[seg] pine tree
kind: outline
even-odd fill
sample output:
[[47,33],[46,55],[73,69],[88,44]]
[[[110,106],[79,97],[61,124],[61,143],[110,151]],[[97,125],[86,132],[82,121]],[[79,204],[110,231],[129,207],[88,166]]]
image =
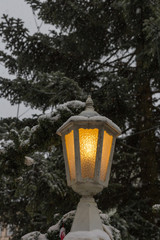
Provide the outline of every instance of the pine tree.
[[[31,230],[36,226],[40,229],[43,222],[51,223],[54,214],[58,212],[62,214],[76,205],[73,195],[65,186],[64,169],[60,140],[55,134],[57,128],[71,115],[81,111],[83,104],[75,105],[74,99],[84,101],[88,93],[92,92],[97,112],[114,120],[123,129],[123,136],[118,140],[113,164],[110,187],[102,192],[97,200],[101,209],[105,211],[112,207],[117,209],[112,221],[122,232],[122,239],[158,239],[159,225],[155,225],[156,218],[152,211],[152,205],[158,203],[160,194],[158,177],[160,166],[158,161],[159,143],[159,110],[158,101],[155,94],[159,92],[160,87],[159,74],[160,70],[159,45],[159,14],[160,5],[158,1],[124,0],[98,1],[81,0],[73,1],[53,1],[25,0],[43,21],[56,27],[48,35],[37,32],[31,36],[21,20],[4,16],[0,25],[0,34],[10,54],[4,51],[0,51],[1,59],[10,73],[15,74],[15,80],[0,78],[0,96],[9,99],[12,104],[23,102],[30,106],[45,110],[50,107],[57,109],[49,116],[43,117],[25,122],[16,121],[14,128],[9,131],[5,129],[5,140],[1,154],[1,167],[2,191],[5,196],[4,189],[9,189],[5,197],[6,201],[1,203],[5,210],[0,211],[4,221],[13,222],[22,229],[25,223],[24,233]],[[16,200],[23,195],[21,214],[15,219],[15,214],[11,210],[6,216],[7,206],[14,206],[16,210],[20,204]],[[34,159],[35,163],[28,172],[25,162],[25,157]],[[61,207],[59,203],[63,198],[66,193],[71,205],[67,207],[65,201]],[[3,124],[0,132],[4,132],[6,120],[2,120]],[[41,169],[45,170],[46,174],[43,181]],[[46,182],[45,194],[41,195],[44,184]],[[27,227],[24,217],[31,220]],[[16,182],[23,178],[23,184]],[[45,213],[52,208],[53,212]],[[51,174],[51,168],[56,175]],[[40,223],[36,222],[35,218],[39,219]],[[22,211],[24,205],[26,212]],[[17,223],[21,218],[21,224]],[[48,194],[47,203],[45,198]],[[10,120],[9,125],[14,121]]]

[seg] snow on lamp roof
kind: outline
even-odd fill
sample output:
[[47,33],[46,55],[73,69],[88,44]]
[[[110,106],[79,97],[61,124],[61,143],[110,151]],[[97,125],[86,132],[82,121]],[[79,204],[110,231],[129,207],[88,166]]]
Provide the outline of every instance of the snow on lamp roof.
[[93,123],[91,122],[103,123],[114,131],[115,135],[117,136],[121,134],[121,129],[114,123],[108,118],[100,115],[100,114],[95,111],[94,112],[93,101],[89,95],[86,101],[86,107],[84,111],[83,111],[78,115],[70,117],[57,131],[57,134],[61,136],[61,133],[68,127],[74,123],[90,123],[88,122]]

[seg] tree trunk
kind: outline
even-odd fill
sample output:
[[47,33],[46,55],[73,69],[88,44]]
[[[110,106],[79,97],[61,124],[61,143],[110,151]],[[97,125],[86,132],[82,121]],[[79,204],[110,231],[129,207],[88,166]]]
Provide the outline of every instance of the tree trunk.
[[142,198],[147,200],[150,207],[145,215],[149,220],[153,220],[153,215],[151,211],[152,205],[156,203],[158,199],[158,194],[157,183],[158,173],[156,155],[156,146],[155,129],[153,129],[154,125],[155,125],[154,121],[153,108],[152,98],[151,83],[151,76],[148,70],[150,66],[150,61],[144,53],[145,51],[145,46],[144,39],[142,33],[141,40],[137,48],[137,67],[136,96],[136,100],[137,104],[136,109],[137,114],[136,121],[136,131],[140,133],[137,136],[137,140],[138,146],[140,150],[140,162],[141,174],[142,190],[141,194]]

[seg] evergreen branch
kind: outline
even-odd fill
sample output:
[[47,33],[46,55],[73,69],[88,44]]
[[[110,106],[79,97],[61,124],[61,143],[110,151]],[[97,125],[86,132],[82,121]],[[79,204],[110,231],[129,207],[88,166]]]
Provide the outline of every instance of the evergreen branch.
[[111,65],[114,63],[119,63],[120,60],[123,60],[130,56],[129,60],[126,62],[125,61],[126,66],[129,65],[130,61],[134,58],[135,54],[134,52],[127,55],[123,56],[119,58],[118,57],[114,60],[113,61],[109,61],[109,59],[110,59],[114,56],[119,52],[119,49],[116,51],[103,62],[102,63],[94,61],[96,62],[93,62],[99,65],[99,66],[93,69],[92,72],[99,70],[103,68],[108,67],[117,69],[117,65]]
[[18,68],[17,64],[17,60],[12,56],[7,54],[8,53],[4,53],[3,51],[0,51],[0,61],[1,61],[3,62],[5,67],[8,68],[8,69],[10,73],[15,74]]
[[121,60],[123,60],[130,56],[134,56],[135,55],[134,51],[133,53],[130,53],[126,55],[119,58],[117,57],[118,58],[112,61],[110,61],[110,64],[112,64]]
[[150,131],[159,127],[160,127],[160,125],[156,125],[158,126],[154,126],[150,128],[146,129],[143,130],[132,134],[124,137],[121,139],[127,139],[125,138],[131,137],[135,135],[136,135]]
[[6,45],[6,49],[9,49],[12,53],[16,55],[22,51],[25,47],[26,41],[29,35],[28,33],[28,29],[24,28],[23,26],[23,22],[19,19],[12,18],[8,18],[8,16],[4,14],[3,15],[2,19],[5,20],[1,23],[0,24],[0,36],[2,37],[3,43],[4,41]]
[[[137,148],[133,146],[127,144],[121,141],[120,140],[120,145],[121,145],[130,149],[136,150],[136,151],[140,152],[142,150],[139,148]],[[118,139],[121,140],[121,138]],[[123,138],[122,140],[124,140]]]
[[160,90],[153,91],[152,89],[152,94],[155,94],[160,93]]
[[42,4],[40,0],[24,0],[26,3],[30,5],[32,9],[36,11],[40,8],[41,8],[41,6]]

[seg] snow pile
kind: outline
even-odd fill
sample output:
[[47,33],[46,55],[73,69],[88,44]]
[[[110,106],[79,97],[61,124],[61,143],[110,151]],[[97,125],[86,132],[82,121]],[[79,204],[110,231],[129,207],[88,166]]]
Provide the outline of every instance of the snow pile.
[[60,220],[58,223],[52,226],[48,229],[48,232],[53,232],[61,230],[60,229]]
[[58,114],[54,116],[53,117],[53,113],[46,113],[48,114],[41,115],[38,120],[39,123],[45,120],[52,120],[52,122],[55,122],[59,120],[60,118],[60,114]]
[[68,108],[80,109],[85,107],[85,103],[81,101],[77,100],[72,100],[74,101],[69,101],[63,104],[59,104],[57,107],[57,110],[65,110],[70,111],[70,109]]
[[0,139],[0,149],[9,148],[14,148],[15,146],[14,142],[12,141],[14,140],[6,140],[2,139],[1,141]]
[[56,231],[60,231],[60,226],[62,222],[65,224],[67,224],[65,223],[71,219],[72,221],[75,215],[75,210],[73,210],[69,212],[64,215],[61,219],[61,220],[58,221],[58,223],[50,227],[47,232],[49,233],[52,232]]
[[108,214],[99,213],[102,220],[103,226],[103,230],[98,230],[87,231],[69,232],[75,215],[75,210],[71,211],[67,213],[54,225],[49,228],[46,234],[40,234],[42,233],[36,231],[34,232],[29,233],[23,236],[21,240],[45,240],[56,239],[60,239],[59,236],[60,230],[63,224],[65,228],[67,233],[68,233],[64,239],[65,240],[114,240],[121,240],[121,236],[120,231],[110,225],[109,221],[110,219],[110,215],[114,214],[115,210],[115,209]]
[[110,209],[109,212],[105,213],[100,213],[100,217],[102,221],[103,225],[103,230],[109,235],[111,240],[121,240],[121,234],[119,230],[114,227],[110,225],[110,218],[114,215],[115,215],[117,210],[115,209],[117,208],[112,208],[114,209]]
[[[110,238],[112,240],[114,240],[112,233],[112,229],[113,230],[111,226],[107,226],[103,224],[103,228],[104,232],[106,232]],[[117,237],[117,239],[118,239],[118,238]]]
[[72,110],[73,109],[77,110],[81,109],[85,107],[85,103],[81,101],[75,100],[71,101],[69,101],[62,104],[57,105],[56,108],[55,107],[51,113],[44,114],[39,117],[39,121],[46,119],[50,119],[54,122],[59,120],[61,116],[60,115],[59,113],[64,110],[72,113],[71,109]]
[[46,234],[41,234],[40,232],[36,231],[29,233],[25,235],[20,239],[23,240],[36,240],[34,239],[39,240],[47,240]]
[[73,210],[69,212],[64,215],[62,219],[64,223],[69,219],[73,219],[75,215],[75,212],[77,211]]
[[74,239],[79,240],[112,240],[113,238],[111,239],[109,235],[105,232],[100,230],[94,230],[92,231],[84,231],[74,232],[70,232],[69,235],[68,233],[64,239],[65,240],[76,240]]
[[30,166],[34,164],[34,159],[30,157],[26,156],[25,155],[25,160],[24,164],[27,166]]
[[158,213],[159,212],[160,214],[160,204],[156,204],[152,206],[152,209],[154,213]]
[[15,147],[15,142],[14,144],[13,140],[6,140],[2,139],[1,141],[0,139],[0,154],[5,154],[5,152],[9,149],[14,149]]

